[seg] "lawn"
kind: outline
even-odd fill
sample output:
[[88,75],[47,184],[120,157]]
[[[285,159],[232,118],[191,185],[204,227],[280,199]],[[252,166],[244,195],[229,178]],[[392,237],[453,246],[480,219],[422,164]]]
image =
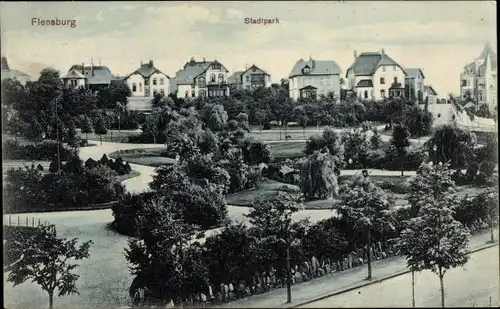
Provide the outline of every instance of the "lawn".
[[[249,207],[254,199],[258,197],[265,198],[271,197],[277,193],[278,189],[282,186],[286,186],[293,190],[299,191],[298,186],[283,183],[273,180],[267,179],[257,188],[247,189],[242,191],[226,195],[226,200],[229,205],[244,206]],[[328,209],[332,209],[339,200],[335,198],[328,198],[330,199],[309,201],[305,202],[305,209],[313,210]],[[474,185],[458,186],[457,191],[454,195],[460,198],[466,195],[476,195],[482,190]],[[410,178],[407,176],[400,177],[398,176],[369,176],[376,181],[382,181],[401,182],[403,177],[404,181]],[[407,204],[406,194],[393,193],[396,206],[402,206]],[[351,177],[353,176],[341,176],[341,181]]]
[[130,163],[148,166],[153,167],[158,167],[164,164],[175,164],[175,159],[170,158],[162,156],[163,151],[164,153],[164,148],[155,148],[147,149],[139,148],[135,149],[121,150],[112,153],[108,156],[115,159],[119,156],[125,161]]
[[305,155],[303,151],[304,151],[306,142],[300,141],[301,142],[295,141],[291,141],[286,143],[267,143],[273,157],[278,158],[295,158],[300,157]]

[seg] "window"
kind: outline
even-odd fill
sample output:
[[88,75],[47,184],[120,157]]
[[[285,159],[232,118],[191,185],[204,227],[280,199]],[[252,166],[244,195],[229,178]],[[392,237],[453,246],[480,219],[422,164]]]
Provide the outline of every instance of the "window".
[[382,66],[383,73],[384,72],[386,72],[386,66]]
[[364,92],[364,98],[367,99],[368,97],[368,92],[366,89]]
[[142,92],[142,83],[139,83],[139,92]]
[[186,90],[185,93],[185,97],[188,98],[189,96],[189,91]]
[[199,90],[199,96],[202,97],[206,97],[206,90]]
[[160,78],[160,85],[164,85],[164,78]]
[[137,92],[137,87],[136,83],[133,83],[132,86],[132,92]]
[[219,74],[218,77],[218,82],[220,83],[224,81],[224,75],[223,74]]
[[398,80],[397,77],[394,77],[394,84],[398,84]]
[[331,85],[331,81],[330,78],[327,78],[326,81],[326,85],[329,86]]
[[220,69],[221,67],[221,65],[219,64],[213,64],[212,67],[214,69]]
[[197,95],[195,95],[195,90],[192,90],[191,95],[193,98]]
[[253,67],[252,72],[256,72],[256,69],[254,68]]
[[153,80],[153,85],[157,85],[157,80],[155,77]]
[[149,85],[149,79],[145,79],[144,81],[144,85],[147,86]]
[[320,85],[324,86],[322,85],[324,85],[324,80],[322,77],[320,80]]
[[461,80],[461,86],[463,87],[468,86],[467,80]]
[[199,77],[198,82],[198,87],[201,88],[206,88],[206,81],[205,77]]
[[391,66],[393,67],[393,71],[396,71],[396,66],[395,65]]
[[165,92],[164,89],[160,89],[160,92],[162,96],[165,96]]
[[386,78],[382,77],[380,79],[380,84],[385,84],[385,79]]
[[382,98],[385,98],[386,97],[385,90],[380,90],[380,94]]
[[247,75],[246,78],[246,82],[249,82],[250,80],[250,76]]
[[77,86],[77,80],[71,80],[71,86],[74,86],[72,87]]
[[303,68],[303,73],[306,74],[310,73],[310,68],[307,66]]
[[216,81],[216,77],[215,74],[211,74],[210,77],[210,82],[215,82]]

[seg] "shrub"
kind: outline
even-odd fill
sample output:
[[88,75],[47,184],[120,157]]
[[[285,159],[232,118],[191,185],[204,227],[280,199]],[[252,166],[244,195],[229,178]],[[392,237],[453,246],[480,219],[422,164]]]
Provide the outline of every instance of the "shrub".
[[136,228],[136,219],[140,212],[143,208],[146,203],[151,201],[155,194],[154,192],[148,192],[144,193],[136,194],[126,193],[120,198],[117,203],[112,206],[112,210],[114,218],[112,225],[113,228],[117,230],[117,232],[130,236],[135,236]]
[[[8,140],[3,144],[4,150],[4,159],[23,160],[53,160],[57,155],[58,142],[54,141],[43,141],[35,144],[21,145],[18,141]],[[67,161],[70,157],[78,155],[78,151],[74,149],[70,148],[66,148],[62,143],[59,143],[59,155],[62,161]]]

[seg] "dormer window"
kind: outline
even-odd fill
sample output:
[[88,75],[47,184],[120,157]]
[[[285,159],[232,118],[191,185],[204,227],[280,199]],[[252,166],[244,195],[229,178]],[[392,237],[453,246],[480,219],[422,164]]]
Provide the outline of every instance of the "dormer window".
[[214,69],[221,69],[221,65],[219,64],[213,64],[212,67]]
[[302,71],[304,75],[305,74],[309,74],[310,72],[310,67],[309,66],[305,66]]

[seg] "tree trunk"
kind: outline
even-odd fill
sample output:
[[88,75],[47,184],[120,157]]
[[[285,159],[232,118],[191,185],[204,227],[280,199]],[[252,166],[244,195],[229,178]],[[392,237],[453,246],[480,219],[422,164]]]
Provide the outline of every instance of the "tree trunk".
[[412,307],[415,308],[415,280],[413,267],[412,269]]
[[53,291],[49,291],[48,293],[49,295],[49,309],[53,309]]
[[84,134],[86,134],[86,140],[88,144],[88,132]]
[[287,283],[286,281],[287,289],[287,303],[291,303],[292,302],[291,293],[291,275],[290,256],[290,246],[291,245],[287,244],[286,253],[286,271]]
[[281,122],[279,128],[280,136],[280,140],[282,140],[282,124]]
[[404,170],[403,165],[404,167],[403,162],[403,155],[401,155],[400,158],[400,164],[401,172],[401,176],[404,176]]
[[439,271],[440,286],[441,298],[441,302],[442,308],[445,308],[445,302],[444,285],[443,279],[444,275],[442,273],[441,268]]
[[100,134],[100,143],[102,146],[102,134]]
[[372,279],[372,275],[371,258],[371,235],[370,230],[369,228],[367,233],[368,235],[368,242],[367,240],[368,246],[367,255],[368,273],[367,280],[371,280]]
[[156,144],[156,134],[153,135],[154,140],[154,144]]

